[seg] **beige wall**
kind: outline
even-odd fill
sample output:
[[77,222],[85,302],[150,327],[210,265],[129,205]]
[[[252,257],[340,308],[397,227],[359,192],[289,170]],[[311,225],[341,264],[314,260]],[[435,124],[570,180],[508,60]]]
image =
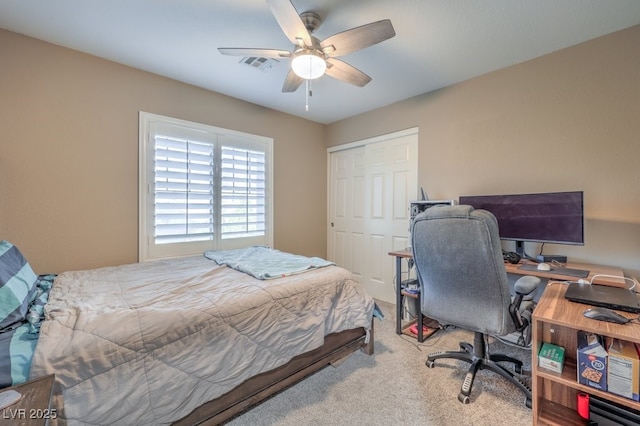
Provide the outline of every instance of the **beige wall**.
[[545,246],[545,253],[566,253],[571,259],[617,265],[640,277],[640,86],[638,74],[640,67],[640,25],[577,46],[339,122],[325,126],[26,37],[0,30],[0,130],[0,237],[18,244],[39,273],[132,262],[137,259],[138,110],[145,111],[275,138],[275,248],[310,255],[326,255],[326,148],[415,126],[420,127],[419,182],[432,198],[453,198],[465,194],[585,190],[586,245],[582,247]]
[[275,163],[275,248],[308,255],[326,256],[326,148],[324,142],[325,126],[84,54],[5,31],[0,29],[0,130],[0,239],[8,239],[20,247],[38,274],[137,261],[138,233],[138,114],[140,110],[273,138]]
[[[545,245],[544,254],[564,253],[572,260],[616,265],[624,268],[627,273],[640,277],[640,48],[640,25],[631,28],[439,90],[329,125],[326,131],[327,146],[334,146],[415,126],[419,127],[419,182],[431,198],[456,198],[460,195],[585,190],[585,247]],[[539,245],[526,246],[530,254],[538,254]]]

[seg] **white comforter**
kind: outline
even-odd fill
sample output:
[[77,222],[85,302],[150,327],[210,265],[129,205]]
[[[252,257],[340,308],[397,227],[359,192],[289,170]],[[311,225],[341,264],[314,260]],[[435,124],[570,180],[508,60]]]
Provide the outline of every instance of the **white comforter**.
[[196,257],[64,273],[55,279],[32,366],[32,378],[54,373],[63,390],[65,416],[70,424],[165,424],[185,416],[198,406],[227,392],[248,378],[286,363],[294,356],[320,346],[326,334],[359,327],[370,328],[374,303],[346,270],[333,266],[274,280],[261,281],[202,257]]

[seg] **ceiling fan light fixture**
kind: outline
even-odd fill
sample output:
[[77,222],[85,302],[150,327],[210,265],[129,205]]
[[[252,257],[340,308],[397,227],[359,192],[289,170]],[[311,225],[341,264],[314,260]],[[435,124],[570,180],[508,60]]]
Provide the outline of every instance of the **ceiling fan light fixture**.
[[319,78],[325,73],[327,66],[324,57],[320,52],[307,49],[305,49],[295,53],[291,62],[291,66],[295,74],[302,78],[307,80]]

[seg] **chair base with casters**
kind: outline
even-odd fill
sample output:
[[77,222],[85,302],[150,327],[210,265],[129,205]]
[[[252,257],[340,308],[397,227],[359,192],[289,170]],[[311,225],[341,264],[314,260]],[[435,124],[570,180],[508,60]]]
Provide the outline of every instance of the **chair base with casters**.
[[426,367],[433,368],[437,359],[457,359],[471,364],[463,382],[458,398],[459,401],[465,404],[470,403],[470,395],[477,370],[487,369],[500,375],[518,387],[525,395],[525,405],[531,409],[531,389],[515,375],[498,362],[508,362],[514,364],[514,370],[516,374],[521,374],[523,362],[519,360],[504,354],[489,354],[487,350],[487,345],[485,341],[485,335],[479,332],[475,332],[474,339],[474,345],[464,342],[460,342],[460,351],[442,351],[429,354],[426,363]]

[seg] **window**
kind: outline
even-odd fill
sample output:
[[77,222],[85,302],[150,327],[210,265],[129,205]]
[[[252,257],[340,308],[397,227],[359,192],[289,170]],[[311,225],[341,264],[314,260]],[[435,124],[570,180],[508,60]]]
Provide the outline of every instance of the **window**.
[[231,146],[222,146],[221,159],[221,239],[265,235],[265,201],[266,197],[265,190],[265,153],[260,151],[242,149]]
[[271,189],[272,139],[140,112],[140,220],[139,253],[140,261],[201,253],[209,249],[225,249],[257,244],[272,245],[272,193]]

